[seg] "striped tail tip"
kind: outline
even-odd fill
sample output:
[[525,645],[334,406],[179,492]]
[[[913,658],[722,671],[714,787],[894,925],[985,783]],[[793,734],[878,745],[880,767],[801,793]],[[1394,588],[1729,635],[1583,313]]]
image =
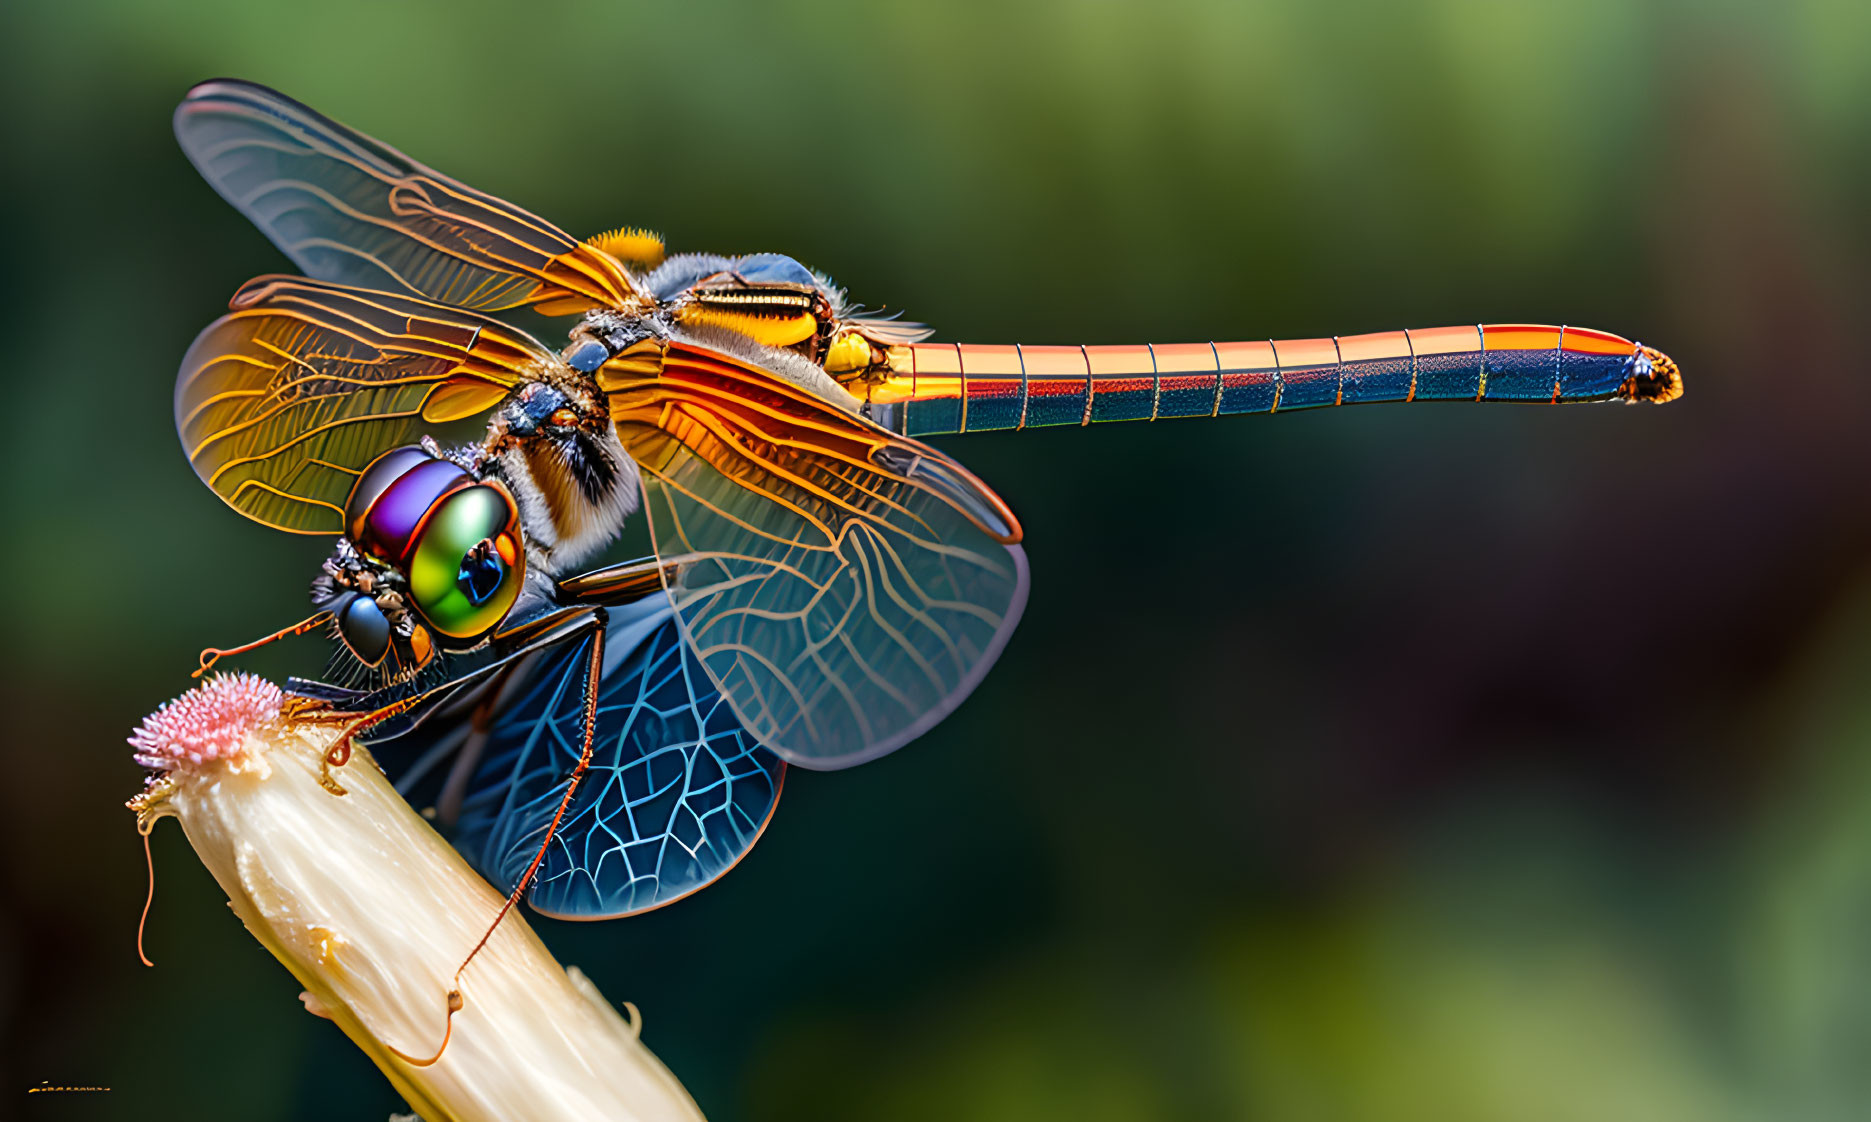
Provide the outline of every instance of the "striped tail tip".
[[1618,396],[1623,400],[1634,403],[1666,403],[1680,398],[1684,391],[1683,381],[1677,364],[1663,352],[1640,344],[1631,359],[1631,372],[1619,389]]

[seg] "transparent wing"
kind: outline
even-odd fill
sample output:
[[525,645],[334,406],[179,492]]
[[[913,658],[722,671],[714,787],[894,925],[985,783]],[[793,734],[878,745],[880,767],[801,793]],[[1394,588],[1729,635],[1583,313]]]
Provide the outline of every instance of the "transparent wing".
[[438,423],[472,415],[497,403],[512,386],[560,360],[527,335],[484,317],[414,299],[293,278],[267,277],[248,282],[230,302],[231,311],[201,331],[182,361],[175,394],[176,425],[191,464],[200,478],[235,509],[270,526],[299,533],[342,533],[344,503],[362,469],[383,451],[404,442],[418,420]]
[[[666,599],[654,597],[614,610],[607,632],[607,660],[598,701],[593,763],[528,892],[529,903],[543,914],[576,919],[611,918],[651,909],[694,892],[725,873],[752,847],[772,815],[786,766],[747,735],[683,642]],[[499,717],[465,800],[456,844],[502,891],[509,891],[531,861],[563,793],[584,736],[581,688],[590,641],[587,637],[555,653]]]
[[932,726],[971,692],[1003,648],[1025,604],[1027,576],[1018,523],[997,496],[952,460],[912,440],[890,434],[767,372],[691,344],[671,343],[649,360],[625,359],[601,369],[621,438],[641,464],[646,508],[659,557],[678,566],[669,590],[689,642],[750,733],[790,763],[822,769],[850,766],[892,751]]
[[416,295],[460,307],[484,311],[545,302],[553,313],[595,305],[624,307],[635,298],[635,288],[618,262],[531,213],[441,174],[270,89],[241,81],[215,80],[194,87],[176,109],[173,128],[185,153],[217,191],[251,220],[308,275],[323,280]]

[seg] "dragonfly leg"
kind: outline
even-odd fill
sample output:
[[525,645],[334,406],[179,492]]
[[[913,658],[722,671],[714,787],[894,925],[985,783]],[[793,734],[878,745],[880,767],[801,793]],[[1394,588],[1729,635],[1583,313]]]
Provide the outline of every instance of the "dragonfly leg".
[[347,790],[335,780],[332,774],[333,767],[341,767],[349,761],[351,754],[351,741],[346,737],[335,743],[322,760],[318,782],[326,790],[336,796],[343,796],[347,794]]
[[650,556],[572,577],[558,582],[557,591],[562,602],[619,605],[633,602],[651,594],[662,591],[666,581],[673,581],[676,565],[665,565],[658,557]]
[[463,961],[456,973],[457,985],[460,975],[486,945],[501,921],[526,891],[542,863],[551,843],[573,800],[592,758],[597,716],[597,706],[603,666],[604,631],[601,625],[593,630],[586,666],[586,677],[583,690],[583,733],[579,760],[574,767],[559,805],[547,827],[539,849],[503,904],[487,931]]
[[311,698],[295,698],[290,701],[286,717],[310,724],[340,724],[339,734],[318,765],[318,785],[336,795],[345,795],[344,787],[331,776],[331,770],[348,764],[357,738],[401,712],[408,712],[427,700],[437,690],[425,690],[363,714],[355,712],[328,711],[321,702]]
[[[554,613],[554,642],[568,639],[582,627],[591,628],[591,646],[586,663],[586,678],[583,690],[583,734],[580,759],[538,851],[485,932],[455,971],[452,987],[446,992],[446,1025],[443,1039],[433,1056],[417,1057],[390,1046],[389,1051],[413,1066],[426,1067],[440,1061],[452,1037],[452,1017],[466,1006],[458,981],[477,954],[484,948],[508,912],[515,906],[536,873],[572,801],[592,757],[596,725],[596,711],[603,665],[604,616],[597,609],[585,609],[579,619],[576,613]],[[362,714],[319,711],[319,703],[306,698],[304,719],[344,723],[325,759],[324,780],[329,778],[329,768],[342,766],[350,760],[354,738],[386,720],[423,704],[433,693],[454,688],[455,683],[414,694]],[[498,702],[484,701],[489,722]],[[487,696],[498,699],[501,684],[498,680]],[[511,663],[498,672],[502,677],[511,670]],[[333,781],[327,788],[343,794]],[[484,719],[477,706],[476,721]]]

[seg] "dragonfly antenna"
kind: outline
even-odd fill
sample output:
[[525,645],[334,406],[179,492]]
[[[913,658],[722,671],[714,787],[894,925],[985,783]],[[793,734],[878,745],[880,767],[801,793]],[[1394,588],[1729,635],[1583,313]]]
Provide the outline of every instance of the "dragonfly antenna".
[[286,637],[304,634],[333,618],[330,611],[321,611],[300,622],[255,641],[231,649],[205,648],[199,656],[200,666],[190,676],[199,679],[223,656],[244,653]]

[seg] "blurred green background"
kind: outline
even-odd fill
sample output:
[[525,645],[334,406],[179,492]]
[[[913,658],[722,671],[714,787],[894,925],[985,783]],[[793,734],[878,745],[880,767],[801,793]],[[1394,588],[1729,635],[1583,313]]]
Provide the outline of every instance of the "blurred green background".
[[[375,1119],[401,1108],[391,1089],[241,928],[172,825],[157,832],[149,971],[132,952],[145,869],[125,799],[140,782],[122,739],[147,710],[186,687],[195,652],[296,620],[323,546],[237,518],[193,479],[174,438],[169,403],[177,359],[241,281],[287,263],[194,175],[169,136],[170,109],[192,81],[225,74],[260,80],[577,232],[645,223],[681,249],[785,251],[964,342],[1132,342],[1304,336],[1483,321],[1577,322],[1644,339],[1682,362],[1689,396],[1665,409],[1420,406],[954,438],[942,444],[1003,492],[1026,523],[1034,583],[1027,620],[977,696],[910,750],[844,774],[795,773],[766,841],[723,883],[673,908],[608,926],[534,921],[557,954],[645,1012],[645,1037],[716,1121],[980,1119],[1512,1122],[1862,1119],[1871,1098],[1871,383],[1857,337],[1871,303],[1871,9],[1859,0],[1264,3],[619,4],[130,2],[0,7],[0,220],[11,551],[4,662],[6,796],[0,804],[0,1101],[42,1081],[114,1088],[0,1107],[36,1119]],[[319,669],[324,651],[310,639],[248,660],[271,675]]]

